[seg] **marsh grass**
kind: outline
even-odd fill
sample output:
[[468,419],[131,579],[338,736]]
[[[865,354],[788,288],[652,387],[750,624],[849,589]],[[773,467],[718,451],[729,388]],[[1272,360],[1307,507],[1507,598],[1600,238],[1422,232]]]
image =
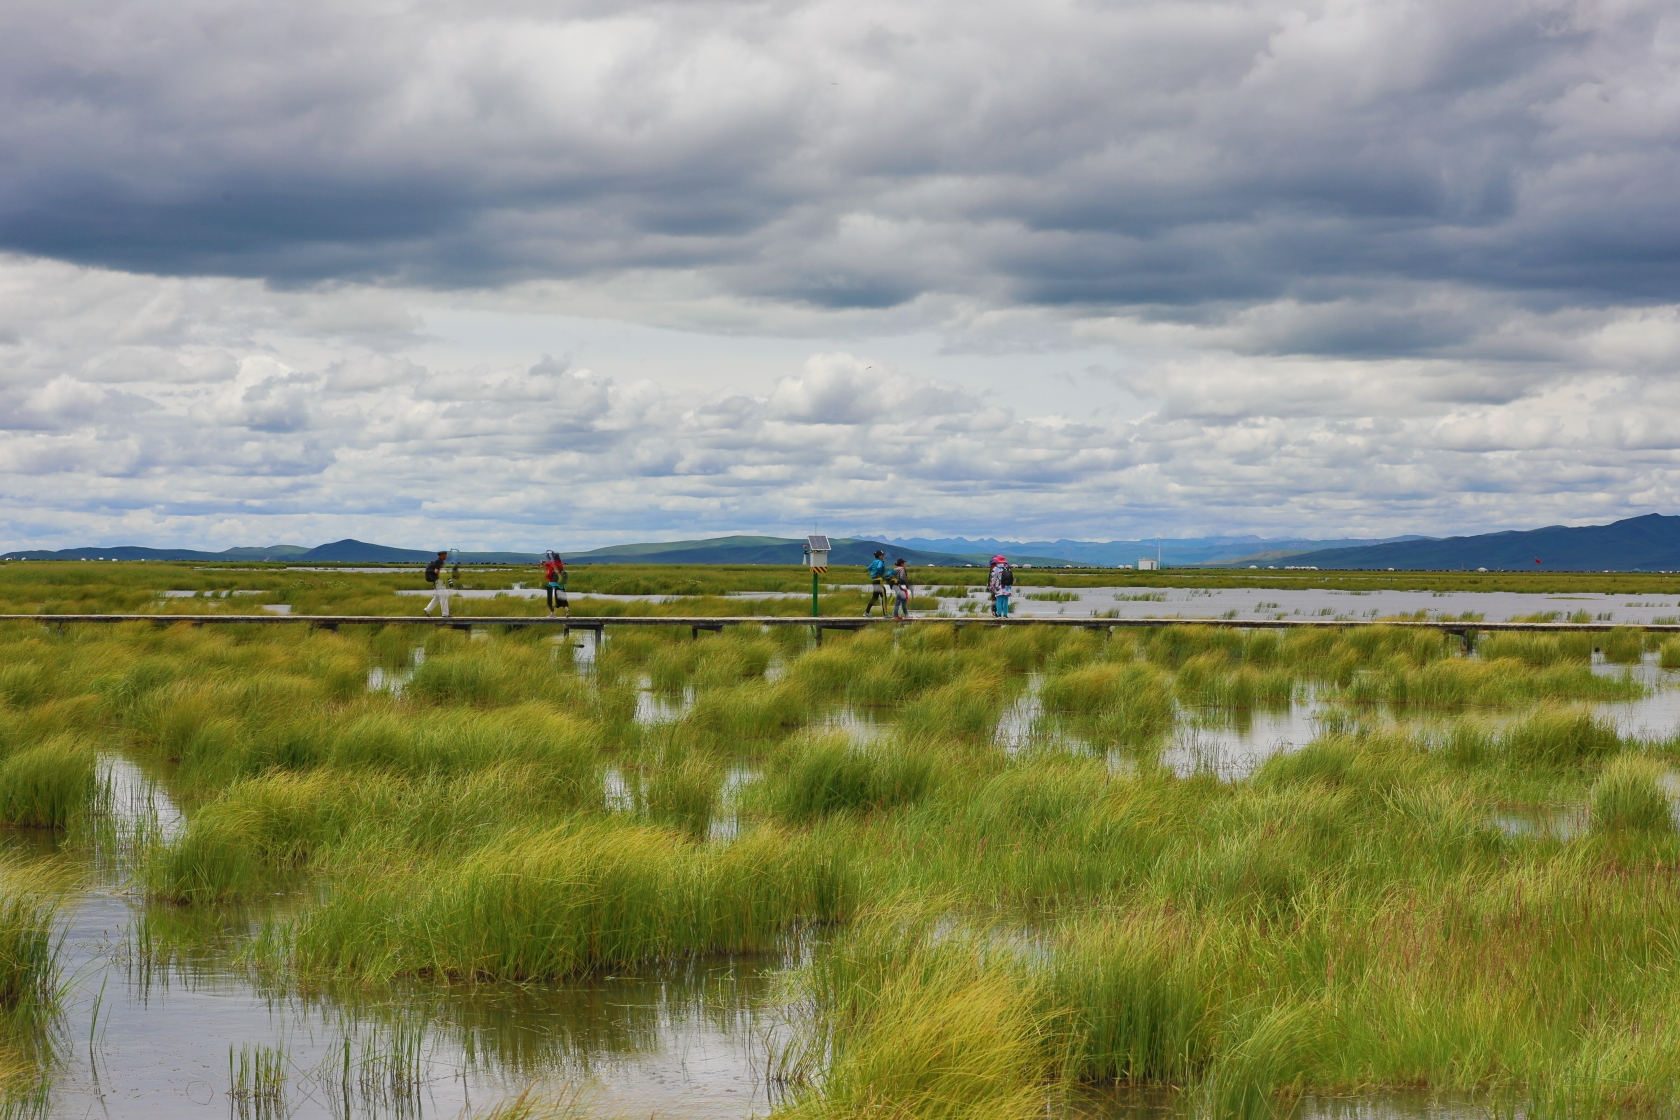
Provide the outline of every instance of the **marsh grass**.
[[848,913],[857,889],[846,857],[816,836],[793,836],[768,828],[754,830],[726,847],[695,846],[679,832],[626,824],[580,820],[545,832],[496,840],[463,856],[397,863],[383,860],[298,921],[287,950],[301,970],[364,980],[383,980],[405,975],[517,981],[567,978],[599,970],[710,953],[767,949],[795,923],[832,921]]
[[64,931],[60,918],[69,881],[64,865],[37,861],[26,863],[11,857],[0,862],[0,1116],[42,1116],[50,1104],[51,1077],[57,1055],[54,1028],[63,1007],[62,958]]
[[[185,831],[136,852],[148,940],[134,955],[162,967],[235,955],[274,988],[432,978],[489,984],[542,981],[800,945],[802,1007],[812,1007],[808,1088],[785,1107],[807,1115],[1038,1115],[1074,1080],[1175,1087],[1183,1108],[1238,1117],[1285,1111],[1298,1095],[1393,1087],[1513,1099],[1523,1108],[1662,1111],[1680,1097],[1680,1002],[1673,994],[1680,838],[1666,821],[1665,746],[1627,744],[1588,704],[1642,693],[1630,674],[1595,675],[1578,637],[1488,636],[1476,658],[1437,636],[1392,628],[1275,634],[1174,626],[1150,633],[930,627],[827,635],[819,648],[803,630],[693,636],[685,629],[614,632],[587,673],[534,636],[489,629],[482,638],[389,625],[326,634],[246,628],[0,628],[0,794],[12,821],[50,824],[75,844],[78,820],[105,811],[85,784],[98,750],[133,752],[186,808]],[[1159,763],[1163,735],[1187,719],[1231,719],[1309,691],[1329,706],[1317,738],[1231,782],[1203,773],[1181,778]],[[692,692],[692,708],[655,727],[633,719],[643,676],[657,690]],[[1035,733],[1003,749],[995,734],[1002,711],[1038,691]],[[1500,815],[1574,812],[1587,806],[1586,830],[1506,830]],[[374,664],[416,671],[400,697],[348,684]],[[731,805],[740,829],[712,829],[724,774],[758,775]],[[859,900],[922,900],[854,923]],[[623,774],[624,804],[606,805],[604,772]],[[253,936],[251,906],[284,895]]]
[[1494,632],[1482,636],[1477,644],[1477,654],[1484,661],[1514,660],[1531,667],[1547,667],[1561,663],[1590,664],[1594,643],[1594,634],[1537,634],[1517,632]]
[[717,761],[697,752],[669,759],[652,771],[640,785],[644,812],[651,821],[678,829],[692,840],[703,840],[708,836],[724,778],[724,771]]
[[1607,662],[1614,664],[1636,664],[1641,661],[1644,648],[1644,636],[1640,631],[1627,627],[1619,626],[1600,636],[1601,649]]
[[1040,1008],[1027,971],[989,963],[980,945],[967,936],[941,943],[929,936],[929,911],[878,914],[807,971],[803,984],[821,1011],[804,1042],[806,1056],[824,1055],[820,1092],[803,1091],[776,1115],[801,1118],[856,1118],[896,1116],[949,1120],[977,1117],[987,1120],[1029,1120],[1046,1112],[1046,1076],[1051,1072],[1053,1024]]
[[14,826],[60,829],[86,817],[100,803],[102,790],[97,773],[97,755],[91,744],[70,736],[57,736],[39,745],[19,750],[0,763],[0,822]]
[[1675,826],[1672,804],[1662,784],[1667,771],[1657,760],[1633,754],[1621,754],[1609,761],[1592,787],[1589,798],[1591,827],[1598,831],[1672,832]]
[[915,804],[932,790],[943,762],[937,745],[908,741],[873,748],[860,745],[843,736],[819,734],[796,748],[783,773],[764,783],[761,795],[774,813],[792,824],[807,824],[835,813],[871,811]]
[[248,1105],[263,1102],[274,1108],[283,1099],[286,1080],[286,1056],[283,1049],[262,1044],[247,1043],[236,1049],[229,1045],[229,1095],[238,1104]]

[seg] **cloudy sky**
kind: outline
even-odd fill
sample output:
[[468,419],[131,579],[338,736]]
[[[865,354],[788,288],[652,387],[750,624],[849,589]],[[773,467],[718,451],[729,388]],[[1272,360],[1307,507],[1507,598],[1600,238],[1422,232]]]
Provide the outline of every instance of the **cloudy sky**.
[[746,0],[738,2],[239,0],[10,0],[0,7],[0,545],[313,543],[350,536],[408,545],[576,547],[743,531],[1105,538],[1233,532],[1335,536],[1471,532],[1680,510],[1680,5],[1673,0],[1135,0]]

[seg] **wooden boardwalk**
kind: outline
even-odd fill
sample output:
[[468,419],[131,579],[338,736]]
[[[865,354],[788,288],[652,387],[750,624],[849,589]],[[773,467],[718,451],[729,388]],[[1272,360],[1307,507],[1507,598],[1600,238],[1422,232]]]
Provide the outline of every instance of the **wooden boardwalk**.
[[937,625],[1002,627],[1038,625],[1099,630],[1190,625],[1240,629],[1348,629],[1377,626],[1433,630],[1461,635],[1488,632],[1601,633],[1617,629],[1680,634],[1680,624],[1654,623],[1489,622],[1446,619],[1415,621],[1328,619],[1242,619],[1167,617],[1117,618],[1062,616],[994,618],[987,616],[920,616],[904,621],[853,616],[581,616],[564,617],[456,615],[452,617],[365,615],[298,615],[267,613],[253,614],[0,614],[0,622],[34,622],[53,626],[145,622],[164,625],[302,625],[335,630],[342,626],[412,625],[464,629],[493,626],[601,632],[608,627],[687,627],[695,634],[736,626],[796,626],[851,631],[899,625]]

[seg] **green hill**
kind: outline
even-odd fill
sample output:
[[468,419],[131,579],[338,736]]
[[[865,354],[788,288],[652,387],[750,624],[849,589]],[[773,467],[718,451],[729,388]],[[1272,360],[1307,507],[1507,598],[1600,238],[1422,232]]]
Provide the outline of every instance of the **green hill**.
[[1538,529],[1436,539],[1415,540],[1363,547],[1306,552],[1288,557],[1289,565],[1345,569],[1448,570],[1464,569],[1578,571],[1680,571],[1680,516],[1666,516],[1654,513],[1605,525],[1578,527],[1552,526]]

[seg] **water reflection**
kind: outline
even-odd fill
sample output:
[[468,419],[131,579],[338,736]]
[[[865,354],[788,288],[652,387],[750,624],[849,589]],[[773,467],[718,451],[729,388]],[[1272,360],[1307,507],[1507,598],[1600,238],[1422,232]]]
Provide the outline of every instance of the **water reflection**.
[[696,692],[692,686],[685,686],[678,701],[674,701],[669,695],[657,692],[652,688],[650,678],[644,676],[639,683],[634,719],[637,724],[644,726],[656,726],[675,722],[686,716],[693,706]]
[[785,962],[778,957],[716,961],[560,985],[472,986],[419,983],[377,991],[287,993],[267,988],[227,950],[272,915],[253,912],[200,913],[184,924],[143,918],[135,899],[89,892],[74,905],[67,933],[68,1015],[64,1036],[85,1042],[72,1050],[54,1092],[51,1115],[133,1117],[250,1114],[254,1101],[232,1097],[238,1075],[229,1059],[261,1050],[279,1053],[285,1073],[282,1115],[293,1117],[452,1117],[534,1087],[543,1096],[582,1092],[602,1116],[623,1112],[699,1118],[744,1116],[767,1105],[752,1059],[753,1046],[775,1018],[764,1011]]
[[1182,778],[1197,773],[1210,773],[1226,781],[1248,777],[1271,756],[1305,746],[1320,733],[1324,706],[1315,696],[1275,709],[1242,709],[1203,713],[1189,713],[1176,720],[1171,742],[1161,754],[1160,761]]

